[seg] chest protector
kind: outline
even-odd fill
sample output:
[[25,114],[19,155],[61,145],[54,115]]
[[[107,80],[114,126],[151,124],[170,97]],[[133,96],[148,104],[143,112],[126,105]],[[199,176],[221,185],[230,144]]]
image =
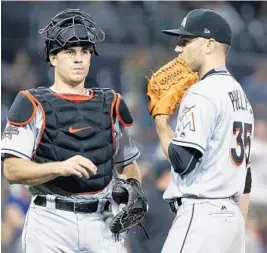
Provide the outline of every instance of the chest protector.
[[43,126],[40,141],[37,149],[33,157],[34,162],[41,163],[59,161],[63,161],[76,155],[81,155],[91,160],[97,167],[97,175],[91,175],[89,179],[79,178],[77,176],[59,177],[47,183],[51,186],[55,186],[66,192],[73,193],[92,192],[101,190],[107,186],[112,179],[113,161],[113,157],[115,150],[114,121],[115,113],[116,93],[110,89],[99,89],[95,88],[90,90],[90,95],[86,96],[67,94],[63,95],[54,92],[44,87],[36,89],[31,89],[28,91],[42,110],[43,118]]

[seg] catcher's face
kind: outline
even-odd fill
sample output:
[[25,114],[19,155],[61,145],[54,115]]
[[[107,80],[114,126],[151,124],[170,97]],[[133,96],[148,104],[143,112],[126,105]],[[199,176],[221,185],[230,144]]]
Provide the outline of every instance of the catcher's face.
[[89,48],[79,47],[71,47],[60,51],[60,52],[55,55],[50,55],[50,59],[51,63],[55,68],[55,72],[56,78],[67,84],[72,86],[76,86],[84,82],[89,70],[91,58],[91,51]]
[[183,36],[179,36],[178,39],[178,44],[175,49],[175,50],[178,54],[178,58],[184,59],[194,72],[198,72],[200,69],[203,63],[203,61],[205,57],[203,49],[203,39],[199,37]]

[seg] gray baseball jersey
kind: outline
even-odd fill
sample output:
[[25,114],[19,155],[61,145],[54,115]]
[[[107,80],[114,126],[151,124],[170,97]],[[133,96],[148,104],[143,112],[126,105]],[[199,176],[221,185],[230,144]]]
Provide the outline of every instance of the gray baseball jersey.
[[253,136],[254,120],[252,108],[244,92],[238,82],[230,75],[226,69],[217,69],[208,72],[204,78],[189,89],[183,98],[178,115],[176,130],[172,143],[176,145],[195,148],[203,155],[193,171],[185,175],[181,176],[172,169],[170,183],[164,194],[164,198],[169,201],[176,198],[182,198],[180,202],[174,201],[177,211],[176,216],[164,245],[162,253],[175,252],[179,253],[194,252],[212,252],[228,253],[232,252],[239,253],[245,253],[245,221],[236,202],[243,193],[247,169],[250,165],[250,150]]
[[250,163],[250,151],[252,142],[254,125],[254,118],[252,108],[242,88],[236,80],[225,70],[217,70],[217,72],[212,73],[189,89],[182,100],[177,120],[177,124],[174,137],[171,143],[182,146],[195,148],[200,151],[203,155],[196,168],[189,174],[181,176],[172,170],[171,180],[168,188],[164,194],[164,199],[171,199],[177,197],[223,198],[232,197],[239,198],[243,193],[246,175],[246,169]]

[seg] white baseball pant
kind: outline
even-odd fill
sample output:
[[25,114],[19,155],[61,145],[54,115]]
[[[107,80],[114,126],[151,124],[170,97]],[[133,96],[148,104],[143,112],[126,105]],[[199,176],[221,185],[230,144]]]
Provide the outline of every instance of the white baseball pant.
[[245,253],[245,224],[244,219],[238,206],[233,200],[229,199],[186,199],[182,198],[182,205],[178,208],[177,213],[162,250],[162,253]]
[[114,237],[109,228],[109,222],[112,217],[112,212],[97,213],[77,213],[55,209],[55,205],[50,201],[50,205],[45,207],[36,205],[32,202],[26,217],[22,237],[22,247],[24,253],[82,253],[127,253],[124,244],[123,238],[115,242]]

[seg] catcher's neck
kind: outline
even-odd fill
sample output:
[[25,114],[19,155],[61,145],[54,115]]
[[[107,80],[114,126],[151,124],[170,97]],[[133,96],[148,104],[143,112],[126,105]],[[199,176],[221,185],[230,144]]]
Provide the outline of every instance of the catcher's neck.
[[204,64],[202,66],[198,73],[199,79],[201,79],[205,74],[211,70],[216,68],[220,68],[225,67],[226,63],[225,65],[225,59],[217,59],[213,61],[208,61]]
[[82,94],[82,96],[85,92],[85,80],[82,81],[78,83],[74,83],[70,81],[69,82],[64,80],[56,73],[55,74],[55,80],[54,85],[53,85],[55,90],[62,93],[78,94]]

